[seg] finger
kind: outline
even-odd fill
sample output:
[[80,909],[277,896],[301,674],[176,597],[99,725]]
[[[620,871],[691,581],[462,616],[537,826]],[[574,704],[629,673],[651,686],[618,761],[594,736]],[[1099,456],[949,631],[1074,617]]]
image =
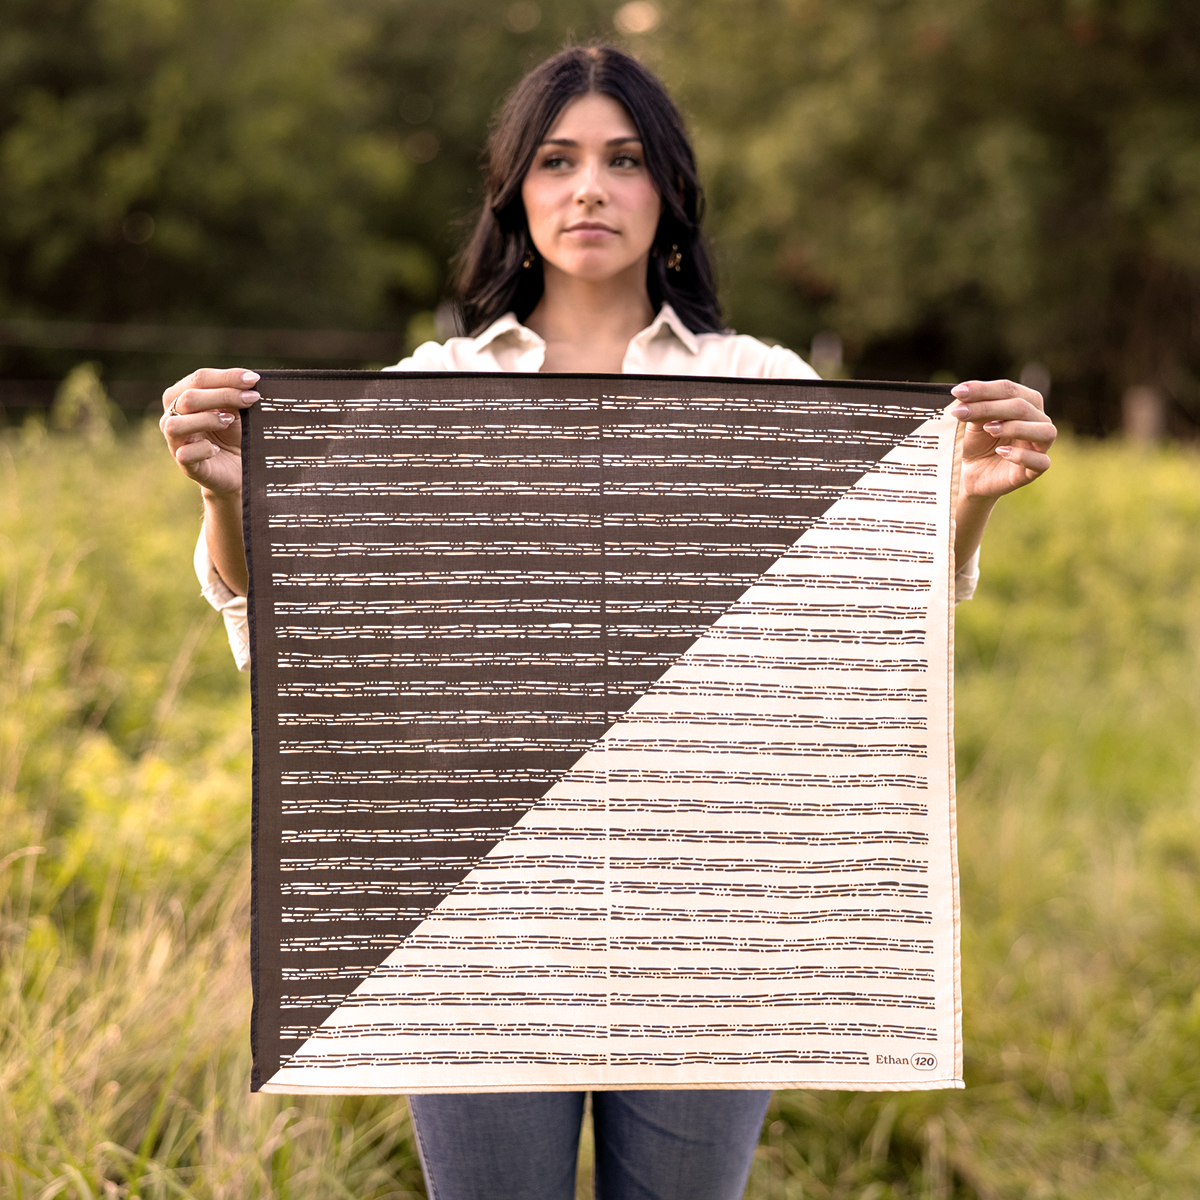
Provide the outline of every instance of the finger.
[[1024,399],[1039,409],[1044,409],[1044,401],[1040,392],[1010,380],[1002,379],[987,381],[972,380],[962,382],[951,389],[951,393],[956,399],[970,403],[989,400]]
[[194,372],[192,386],[204,389],[229,387],[238,388],[250,388],[259,381],[258,373],[241,368],[219,369],[203,368]]
[[1043,424],[1052,424],[1050,419],[1040,407],[1025,399],[1016,397],[999,400],[960,402],[948,409],[948,413],[960,420],[967,421],[980,426],[992,421],[1018,420]]
[[1057,436],[1057,428],[1050,421],[992,420],[982,424],[982,429],[993,437],[1014,440],[1021,439],[1048,446]]
[[179,393],[168,407],[166,416],[173,417],[218,409],[235,410],[248,407],[261,397],[257,391],[224,387],[222,388],[188,388]]
[[195,440],[183,443],[175,452],[174,456],[177,462],[185,468],[197,465],[204,462],[220,453],[220,449],[207,439],[199,438]]
[[1051,461],[1048,455],[1030,448],[1015,446],[998,446],[994,449],[996,454],[1036,475],[1042,474],[1050,469]]
[[225,389],[244,390],[252,389],[260,377],[258,373],[241,368],[223,369],[202,368],[180,380],[164,391],[162,399],[164,411],[168,410],[179,397],[189,390]]
[[214,410],[188,415],[173,416],[165,415],[160,422],[160,427],[169,442],[180,441],[193,434],[225,430],[231,426],[237,418],[236,414],[225,410]]

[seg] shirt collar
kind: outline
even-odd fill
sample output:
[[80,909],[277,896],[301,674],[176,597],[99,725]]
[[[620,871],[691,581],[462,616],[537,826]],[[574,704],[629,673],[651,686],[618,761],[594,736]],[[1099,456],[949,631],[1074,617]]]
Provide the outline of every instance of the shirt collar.
[[514,313],[510,311],[496,320],[475,339],[476,349],[483,349],[502,336],[513,335],[519,340],[533,345],[544,346],[544,340],[532,330],[520,323]]
[[[693,356],[699,352],[699,344],[694,333],[686,327],[670,305],[663,304],[653,322],[631,339],[631,344],[645,345],[658,337],[664,328],[674,335]],[[476,349],[483,349],[500,337],[510,334],[529,344],[544,346],[544,340],[532,330],[520,323],[513,312],[508,312],[496,320],[475,339]]]
[[664,303],[652,323],[632,339],[633,344],[647,344],[656,338],[665,328],[676,337],[683,346],[694,356],[699,350],[699,344],[694,333],[686,327],[670,305]]

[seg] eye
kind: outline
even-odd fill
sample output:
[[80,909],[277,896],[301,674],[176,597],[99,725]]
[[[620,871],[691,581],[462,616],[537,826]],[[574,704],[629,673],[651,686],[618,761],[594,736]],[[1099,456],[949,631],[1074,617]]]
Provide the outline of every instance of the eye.
[[634,154],[624,152],[615,156],[613,160],[613,166],[623,169],[635,169],[641,166],[641,161],[639,157]]
[[549,153],[541,160],[541,168],[551,170],[559,170],[570,166],[570,160],[564,155],[560,153]]

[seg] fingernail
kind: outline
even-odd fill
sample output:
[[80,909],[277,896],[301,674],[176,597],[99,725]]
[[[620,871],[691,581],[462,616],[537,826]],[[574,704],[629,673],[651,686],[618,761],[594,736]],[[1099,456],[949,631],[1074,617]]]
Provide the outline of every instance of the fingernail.
[[248,404],[256,401],[260,398],[260,394],[256,391],[244,391],[241,396],[242,401]]
[[994,448],[996,454],[1007,458],[1011,456],[1012,452],[1012,447],[1008,446],[998,446]]
[[222,426],[227,426],[233,423],[234,419],[235,419],[234,414],[226,412],[218,412],[218,420]]
[[970,414],[970,410],[968,406],[964,405],[958,405],[950,409],[950,414],[958,418],[967,418]]
[[965,397],[970,394],[970,389],[968,385],[964,383],[957,385],[951,389],[951,394],[956,397],[961,398]]
[[252,385],[258,381],[260,377],[256,372],[245,372],[242,377],[242,381],[247,384]]
[[988,432],[995,435],[1000,433],[1002,429],[1002,423],[999,421],[992,421],[984,424],[983,428]]

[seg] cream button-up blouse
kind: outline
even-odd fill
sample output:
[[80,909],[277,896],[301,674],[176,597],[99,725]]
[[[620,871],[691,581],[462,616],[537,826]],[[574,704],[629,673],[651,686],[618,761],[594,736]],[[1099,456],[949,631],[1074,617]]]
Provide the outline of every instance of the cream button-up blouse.
[[[691,333],[668,304],[663,306],[654,321],[631,339],[622,364],[623,373],[744,377],[749,378],[819,378],[815,371],[795,353],[780,346],[770,347],[752,337],[730,333]],[[539,372],[545,360],[545,342],[539,335],[519,323],[515,315],[508,312],[475,338],[455,337],[442,344],[426,342],[390,370]]]
[[[780,346],[770,346],[750,336],[727,333],[692,333],[667,304],[663,306],[653,322],[631,339],[622,364],[623,373],[754,378],[819,379],[814,369],[794,352]],[[388,371],[539,372],[545,360],[545,341],[508,312],[475,338],[455,337],[442,344],[427,341]],[[209,558],[203,530],[195,551],[195,567],[205,599],[223,615],[234,657],[240,670],[248,670],[250,662],[246,598],[236,595],[221,578]],[[978,551],[956,571],[955,601],[970,599],[978,580]]]

